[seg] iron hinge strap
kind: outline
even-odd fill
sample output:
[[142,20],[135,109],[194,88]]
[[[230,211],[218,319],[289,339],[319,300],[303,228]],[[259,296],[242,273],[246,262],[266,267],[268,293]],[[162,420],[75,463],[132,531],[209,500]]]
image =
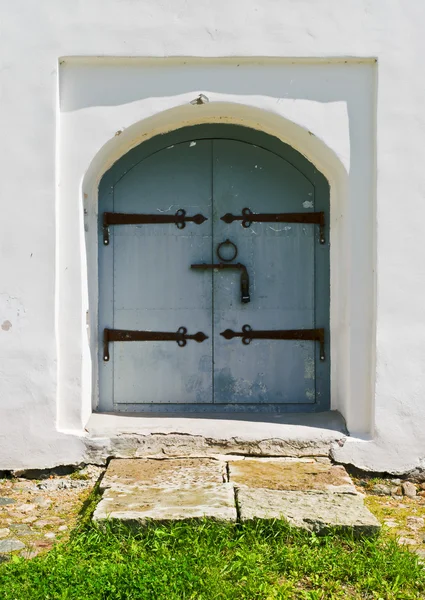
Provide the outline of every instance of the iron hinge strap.
[[230,329],[224,331],[219,334],[228,340],[238,337],[242,338],[242,343],[246,345],[250,344],[253,339],[291,340],[308,341],[314,341],[320,343],[320,360],[325,361],[325,331],[323,328],[313,329],[281,330],[253,330],[250,325],[244,325],[241,332],[236,332]]
[[313,224],[319,225],[320,229],[320,243],[325,245],[325,212],[319,212],[287,213],[254,213],[248,208],[244,208],[241,215],[234,215],[230,213],[226,214],[220,219],[226,223],[229,224],[235,221],[241,221],[242,226],[245,228],[249,228],[253,222],[260,222]]
[[109,245],[109,226],[120,225],[164,224],[174,223],[179,229],[184,229],[188,221],[200,225],[208,219],[200,213],[192,216],[187,216],[185,209],[178,209],[174,215],[156,214],[136,214],[105,212],[103,214],[103,241],[104,245]]
[[106,362],[110,360],[109,349],[109,342],[149,341],[176,341],[179,347],[183,347],[187,345],[187,340],[193,340],[200,343],[209,338],[202,331],[195,334],[187,334],[187,327],[181,327],[175,332],[160,332],[129,330],[122,330],[105,328],[103,340],[103,358]]

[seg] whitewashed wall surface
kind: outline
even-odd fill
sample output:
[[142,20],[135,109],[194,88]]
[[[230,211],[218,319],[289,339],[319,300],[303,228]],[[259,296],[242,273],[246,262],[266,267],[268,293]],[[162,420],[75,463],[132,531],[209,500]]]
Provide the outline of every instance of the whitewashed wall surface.
[[[237,438],[245,449],[260,440],[270,452],[270,440],[280,439],[280,448],[319,448],[342,436],[332,432],[335,412],[319,416],[320,426],[310,418],[257,420],[126,416],[96,414],[97,390],[97,191],[100,178],[116,160],[153,135],[200,123],[230,123],[243,125],[274,135],[304,154],[330,182],[331,350],[331,408],[343,416],[349,433],[331,448],[334,459],[373,471],[400,473],[425,468],[425,190],[423,141],[425,137],[425,74],[423,69],[425,4],[422,0],[214,0],[62,0],[0,0],[1,217],[0,222],[0,470],[16,470],[105,460],[108,456],[160,451],[157,434],[170,433],[168,448],[190,437],[194,447],[208,451]],[[210,101],[200,106],[191,102],[202,92]]]

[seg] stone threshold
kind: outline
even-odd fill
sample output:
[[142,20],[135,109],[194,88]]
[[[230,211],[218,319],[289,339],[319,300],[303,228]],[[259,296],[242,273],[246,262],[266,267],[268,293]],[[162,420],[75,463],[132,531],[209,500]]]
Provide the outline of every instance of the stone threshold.
[[178,457],[185,456],[210,456],[216,454],[236,454],[256,456],[280,456],[285,457],[320,456],[329,456],[333,443],[344,444],[347,434],[344,419],[336,410],[322,413],[266,415],[243,413],[243,414],[164,416],[93,413],[86,427],[86,452],[85,463],[105,464],[109,458],[138,458],[158,456]]
[[252,458],[237,456],[217,456],[208,458],[175,458],[113,459],[109,464],[101,484],[102,498],[93,515],[94,521],[118,520],[131,524],[144,524],[150,521],[170,521],[206,518],[234,522],[255,519],[283,519],[293,526],[318,532],[331,528],[349,528],[362,533],[373,533],[379,529],[380,524],[364,505],[363,496],[357,492],[344,467],[332,464],[328,458]]

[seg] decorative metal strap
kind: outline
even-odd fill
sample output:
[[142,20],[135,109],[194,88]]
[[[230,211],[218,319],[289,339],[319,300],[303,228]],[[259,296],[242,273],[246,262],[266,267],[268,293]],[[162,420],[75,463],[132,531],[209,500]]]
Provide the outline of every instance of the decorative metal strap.
[[220,219],[226,223],[229,224],[235,221],[242,221],[241,225],[245,228],[249,228],[253,222],[269,222],[315,224],[320,225],[320,243],[325,244],[325,236],[324,232],[325,226],[325,212],[287,213],[254,213],[248,208],[244,208],[241,215],[234,215],[230,213],[226,214]]
[[122,213],[104,212],[103,217],[103,239],[104,245],[109,245],[109,226],[114,225],[129,225],[133,224],[137,225],[144,224],[166,224],[173,223],[180,229],[185,228],[187,222],[193,222],[199,225],[206,221],[208,218],[199,213],[193,216],[186,216],[186,211],[183,209],[179,209],[174,215],[156,214],[130,214]]
[[253,339],[295,340],[308,341],[320,342],[320,360],[325,361],[325,351],[324,347],[325,343],[325,331],[323,328],[317,329],[280,330],[260,330],[256,331],[252,329],[250,325],[244,325],[241,332],[235,332],[229,328],[219,334],[228,340],[230,340],[236,337],[242,338],[242,344],[249,345]]
[[109,342],[146,341],[176,341],[179,347],[183,347],[187,345],[187,340],[193,340],[200,343],[209,338],[202,332],[198,332],[195,334],[187,334],[187,327],[181,327],[175,332],[160,332],[144,331],[130,330],[104,329],[104,336],[103,340],[104,348],[103,357],[104,361],[109,361],[110,357],[109,352]]

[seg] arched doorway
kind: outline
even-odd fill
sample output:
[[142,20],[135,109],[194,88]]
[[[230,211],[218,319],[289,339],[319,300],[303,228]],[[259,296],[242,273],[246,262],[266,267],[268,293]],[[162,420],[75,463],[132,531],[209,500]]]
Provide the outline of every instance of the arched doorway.
[[325,178],[299,153],[273,136],[240,126],[211,124],[188,127],[150,139],[126,154],[104,176],[99,187],[99,409],[106,411],[145,412],[192,411],[315,411],[328,409],[330,400],[329,303],[329,187]]

